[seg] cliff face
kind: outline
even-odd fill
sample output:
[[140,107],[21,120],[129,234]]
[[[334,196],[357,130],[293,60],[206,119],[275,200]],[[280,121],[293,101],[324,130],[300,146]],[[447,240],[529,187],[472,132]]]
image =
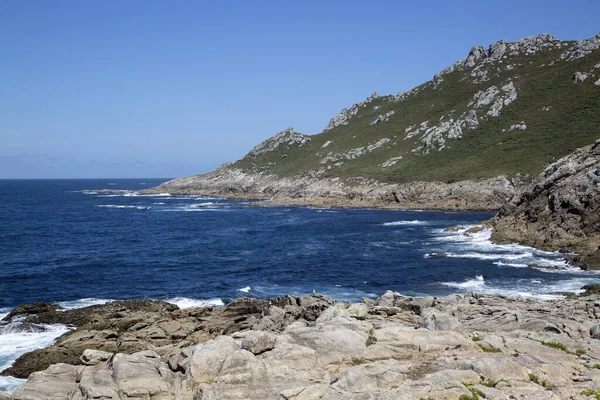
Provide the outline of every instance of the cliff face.
[[498,214],[492,221],[494,229],[492,240],[503,243],[510,242],[517,242],[544,249],[574,252],[580,253],[583,257],[582,261],[589,268],[600,269],[600,185],[600,139],[593,144],[579,149],[546,168],[523,192],[501,208]]
[[290,127],[257,145],[245,157],[207,174],[176,180],[148,192],[160,191],[251,198],[272,198],[277,204],[315,204],[353,206],[384,206],[404,208],[461,208],[498,209],[514,192],[513,178],[528,180],[528,176],[537,176],[546,165],[597,139],[597,128],[600,124],[600,48],[600,35],[579,42],[561,41],[550,35],[542,34],[511,42],[499,41],[487,47],[474,46],[466,57],[437,74],[429,81],[410,90],[389,95],[374,94],[335,115],[321,133],[313,135],[300,134]]

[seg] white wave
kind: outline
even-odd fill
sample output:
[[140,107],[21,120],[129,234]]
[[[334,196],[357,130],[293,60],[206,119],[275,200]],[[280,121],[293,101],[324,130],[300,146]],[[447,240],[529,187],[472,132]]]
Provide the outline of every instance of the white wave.
[[535,264],[541,267],[557,267],[555,268],[540,268],[540,271],[552,273],[568,271],[577,272],[576,268],[568,265],[564,259],[564,254],[540,250],[517,244],[495,244],[490,241],[492,230],[488,227],[475,232],[467,232],[475,226],[464,226],[453,232],[447,232],[441,229],[432,230],[436,236],[434,240],[442,245],[438,253],[443,253],[449,257],[488,260],[494,260],[494,264],[499,266],[526,267]]
[[202,202],[204,203],[199,203],[193,204],[188,207],[193,208],[197,208],[206,207],[216,205],[219,203],[211,202]]
[[22,379],[6,376],[0,376],[0,392],[4,391],[10,393],[14,392],[17,388],[19,386],[27,381],[26,379]]
[[412,220],[403,220],[399,221],[396,221],[384,223],[381,225],[386,226],[407,226],[422,225],[426,225],[428,221]]
[[162,202],[159,202],[155,203],[151,203],[154,205],[164,205],[167,203]]
[[187,298],[183,297],[177,297],[165,300],[163,300],[169,303],[177,305],[181,309],[189,308],[194,307],[199,307],[212,306],[219,307],[224,305],[224,302],[219,298],[204,300]]
[[118,209],[131,209],[146,210],[150,210],[151,208],[152,207],[144,206],[124,205],[97,205],[97,207],[105,208]]
[[[4,329],[0,335],[0,371],[10,367],[15,360],[24,353],[28,352],[51,345],[57,337],[67,332],[69,328],[63,325],[43,325],[47,330],[43,332],[16,332],[10,329]],[[5,391],[12,392],[21,384],[25,382],[25,380],[7,377],[2,377],[0,380],[0,391]]]
[[212,197],[192,197],[193,199],[198,201],[213,200],[225,200],[224,198]]
[[66,301],[58,302],[58,305],[64,309],[75,309],[82,308],[94,305],[98,305],[105,304],[114,300],[110,299],[88,298],[84,298],[76,300],[70,301]]
[[482,289],[485,285],[485,281],[482,275],[476,275],[475,279],[471,279],[464,282],[442,282],[441,284],[446,286],[458,288],[463,289]]
[[123,196],[128,197],[171,197],[171,194],[167,193],[149,194],[140,194],[139,192],[131,191],[130,192],[124,193]]
[[249,293],[251,289],[251,286],[246,286],[237,290],[244,293]]
[[113,186],[118,184],[117,183],[108,183],[109,186]]
[[505,266],[517,268],[526,268],[530,266],[528,264],[518,263],[508,263],[500,261],[493,262],[494,265],[501,266]]

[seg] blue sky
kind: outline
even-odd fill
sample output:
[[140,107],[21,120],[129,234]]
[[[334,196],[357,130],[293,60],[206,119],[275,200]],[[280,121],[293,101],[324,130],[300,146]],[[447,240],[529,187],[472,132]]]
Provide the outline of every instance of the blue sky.
[[0,178],[173,177],[206,172],[227,161],[239,159],[256,144],[291,125],[304,134],[319,133],[334,114],[376,91],[383,94],[406,90],[430,79],[435,73],[466,55],[473,45],[487,45],[500,39],[513,40],[544,32],[565,40],[589,38],[599,32],[600,1],[327,1],[127,1],[39,1],[2,0],[0,8]]

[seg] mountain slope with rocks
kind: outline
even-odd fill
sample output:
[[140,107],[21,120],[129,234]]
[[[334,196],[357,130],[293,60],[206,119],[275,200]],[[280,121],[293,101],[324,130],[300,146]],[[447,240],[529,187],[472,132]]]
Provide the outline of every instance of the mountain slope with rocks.
[[[498,208],[514,194],[515,185],[540,173],[547,165],[580,147],[594,142],[598,137],[600,94],[600,34],[586,40],[562,42],[547,33],[511,42],[499,41],[487,47],[474,46],[466,57],[437,74],[429,81],[408,91],[382,96],[375,93],[334,116],[322,133],[304,136],[290,127],[258,145],[241,160],[226,164],[211,173],[174,180],[147,192],[193,193],[245,198],[270,198],[280,204],[312,204],[388,206],[406,208]],[[452,184],[462,182],[458,191]]]

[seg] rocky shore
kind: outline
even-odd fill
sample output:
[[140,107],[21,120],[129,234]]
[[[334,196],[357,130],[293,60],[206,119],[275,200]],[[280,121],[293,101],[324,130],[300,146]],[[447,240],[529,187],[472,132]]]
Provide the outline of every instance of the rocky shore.
[[54,305],[40,304],[18,308],[3,322],[15,324],[66,323],[75,328],[58,339],[54,346],[23,355],[5,374],[30,377],[12,394],[0,394],[0,398],[19,400],[57,399],[430,399],[595,399],[600,393],[600,293],[593,287],[582,295],[542,302],[473,293],[443,297],[411,297],[389,291],[376,300],[367,300],[354,304],[337,302],[324,295],[279,298],[274,300],[238,299],[221,308],[204,307],[184,309],[159,301],[122,301],[76,310],[59,311]]
[[174,195],[199,195],[203,196],[267,200],[261,205],[290,205],[336,207],[359,207],[407,209],[497,210],[515,194],[515,187],[519,187],[520,181],[509,180],[504,175],[488,179],[451,182],[413,182],[406,184],[388,184],[369,179],[356,177],[344,180],[339,178],[321,178],[309,176],[299,176],[284,178],[269,174],[241,170],[230,164],[226,164],[215,170],[206,174],[180,178],[166,182],[156,187],[141,191],[142,194],[153,194],[168,193]]
[[491,222],[493,229],[492,240],[499,243],[519,243],[546,250],[556,250],[566,252],[575,252],[580,255],[572,259],[587,269],[600,269],[600,139],[593,144],[582,148],[550,165],[529,185],[518,195],[502,207],[497,215]]

